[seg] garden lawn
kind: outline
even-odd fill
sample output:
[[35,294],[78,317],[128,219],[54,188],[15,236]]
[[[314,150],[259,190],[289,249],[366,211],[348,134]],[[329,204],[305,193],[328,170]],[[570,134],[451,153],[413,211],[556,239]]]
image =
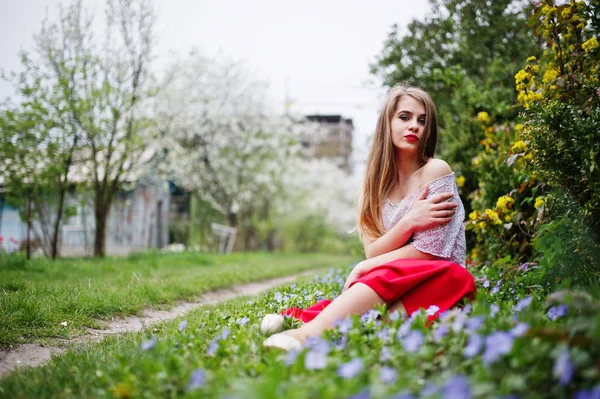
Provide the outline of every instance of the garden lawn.
[[315,254],[253,253],[238,253],[225,256],[188,252],[176,254],[139,254],[124,258],[58,260],[54,262],[37,258],[26,264],[13,257],[0,256],[0,348],[10,344],[35,341],[51,337],[69,338],[85,331],[85,327],[102,328],[109,317],[136,314],[146,307],[168,307],[178,300],[190,300],[207,291],[239,284],[292,274],[308,270],[352,264],[352,257]]
[[[427,313],[435,316],[436,308],[425,310],[404,321],[397,313],[388,315],[391,321],[383,323],[379,317],[385,312],[383,308],[341,321],[334,330],[306,343],[303,350],[289,353],[263,348],[259,325],[263,316],[291,306],[303,307],[339,293],[349,268],[340,268],[310,282],[294,284],[274,290],[254,300],[237,299],[215,306],[203,306],[179,319],[155,326],[149,331],[120,336],[56,357],[45,367],[15,372],[0,382],[0,396],[5,397],[176,397],[218,398],[223,397],[258,398],[404,398],[419,397],[462,398],[553,397],[597,398],[600,394],[599,363],[600,322],[598,293],[571,291],[550,292],[529,284],[517,274],[529,273],[523,269],[478,275],[478,299],[461,310],[452,310],[429,322]],[[288,318],[287,328],[297,323]]]

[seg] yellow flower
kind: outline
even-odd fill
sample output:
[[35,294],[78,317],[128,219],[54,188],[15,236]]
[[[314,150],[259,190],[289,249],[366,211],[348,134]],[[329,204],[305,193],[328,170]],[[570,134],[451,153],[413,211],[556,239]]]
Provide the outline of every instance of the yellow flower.
[[542,80],[546,85],[555,79],[560,75],[560,72],[553,66],[555,65],[548,65],[548,67],[544,73]]
[[596,38],[594,37],[591,38],[582,44],[582,47],[587,54],[599,46],[599,44]]
[[486,229],[485,228],[485,222],[481,221],[476,224],[476,228],[482,230]]
[[474,166],[478,166],[481,162],[481,158],[478,156],[476,156],[472,158],[472,165]]
[[566,7],[568,8],[563,9],[562,13],[561,11],[561,16],[565,19],[569,19],[571,15],[571,11],[570,8]]
[[527,151],[528,148],[527,143],[521,140],[518,140],[518,141],[514,143],[511,149],[513,153],[521,153]]
[[490,209],[487,209],[485,212],[489,219],[495,224],[501,224],[502,222],[499,218],[499,217],[498,213]]
[[478,217],[478,212],[475,210],[469,214],[469,218],[470,220],[475,221]]
[[543,197],[537,197],[535,201],[534,207],[537,209],[538,208],[542,207],[545,203],[545,198]]
[[489,121],[489,116],[487,112],[483,111],[478,113],[477,118],[481,123],[487,124]]
[[583,22],[582,22],[578,24],[577,27],[578,29],[583,30],[585,28],[586,24]]
[[515,125],[515,129],[518,131],[522,131],[523,129],[523,124],[520,123]]
[[534,56],[529,56],[531,57],[528,57],[526,61],[529,62],[535,61],[538,59]]
[[504,196],[500,197],[499,197],[496,204],[496,208],[501,210],[504,212],[508,212],[510,207],[515,203],[513,202],[515,202],[513,198],[507,195]]
[[506,215],[505,218],[505,222],[507,222],[507,223],[511,221],[511,219],[512,219],[510,215]]
[[464,176],[460,176],[456,178],[456,183],[458,187],[463,187],[465,183],[465,179],[466,180]]

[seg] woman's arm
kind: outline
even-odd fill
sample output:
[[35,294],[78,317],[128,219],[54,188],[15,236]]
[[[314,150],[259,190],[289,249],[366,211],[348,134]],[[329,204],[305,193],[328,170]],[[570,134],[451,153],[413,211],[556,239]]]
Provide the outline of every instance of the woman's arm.
[[442,193],[426,199],[428,192],[428,187],[426,186],[415,200],[409,212],[385,234],[375,240],[364,237],[365,258],[369,259],[403,247],[408,241],[413,233],[417,230],[424,230],[440,224],[444,224],[451,221],[457,206],[456,202],[447,202],[445,201],[453,197],[453,193]]
[[404,258],[414,259],[433,260],[438,258],[436,256],[419,251],[411,243],[404,246],[381,255],[376,256],[358,263],[353,269],[346,281],[344,285],[344,290],[348,288],[349,284],[357,279],[374,267],[388,263],[397,259],[406,259]]

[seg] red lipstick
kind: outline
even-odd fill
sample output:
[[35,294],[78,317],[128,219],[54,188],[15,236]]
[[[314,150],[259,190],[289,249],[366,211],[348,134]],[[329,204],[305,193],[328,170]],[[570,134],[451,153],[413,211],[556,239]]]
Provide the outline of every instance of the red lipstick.
[[404,136],[408,141],[417,141],[419,140],[418,136],[417,136],[413,134],[409,134]]

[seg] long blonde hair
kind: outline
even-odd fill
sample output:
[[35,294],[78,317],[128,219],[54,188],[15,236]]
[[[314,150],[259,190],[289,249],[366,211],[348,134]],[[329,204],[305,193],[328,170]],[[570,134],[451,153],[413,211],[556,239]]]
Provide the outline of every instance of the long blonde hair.
[[398,165],[397,154],[392,141],[391,128],[391,121],[394,116],[398,102],[402,96],[407,95],[421,102],[425,108],[426,120],[423,137],[419,144],[418,162],[425,165],[426,160],[433,157],[436,147],[438,130],[436,109],[431,97],[426,92],[419,88],[403,84],[398,84],[390,89],[385,105],[381,110],[379,115],[375,133],[368,157],[365,180],[361,191],[358,196],[358,208],[357,229],[362,240],[365,235],[375,240],[386,232],[381,219],[381,209],[384,198],[390,191],[398,178]]

